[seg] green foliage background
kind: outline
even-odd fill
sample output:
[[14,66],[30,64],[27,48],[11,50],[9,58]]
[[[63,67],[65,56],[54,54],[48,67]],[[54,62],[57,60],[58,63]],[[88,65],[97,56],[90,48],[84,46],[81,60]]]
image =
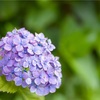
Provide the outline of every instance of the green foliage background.
[[[20,29],[18,28],[24,27],[28,30],[34,33],[37,32],[37,33],[42,32],[46,35],[45,36],[51,39],[56,48],[53,53],[55,55],[60,57],[60,61],[62,65],[62,72],[63,76],[62,81],[62,86],[58,89],[56,93],[47,95],[45,100],[100,100],[100,4],[99,0],[97,1],[85,0],[87,1],[77,0],[78,1],[72,0],[61,0],[57,1],[53,0],[39,0],[35,1],[31,0],[0,0],[0,37],[4,37],[7,32],[7,31],[11,31],[15,28]],[[20,96],[20,92],[19,94],[17,93],[13,94],[5,93],[0,92],[0,100],[22,100]],[[25,97],[23,100],[35,100],[33,99],[25,99]],[[26,94],[27,95],[30,93]]]

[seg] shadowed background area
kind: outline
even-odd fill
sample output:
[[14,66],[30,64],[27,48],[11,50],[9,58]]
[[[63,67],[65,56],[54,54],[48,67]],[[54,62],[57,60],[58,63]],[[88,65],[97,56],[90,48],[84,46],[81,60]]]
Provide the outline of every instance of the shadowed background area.
[[[77,1],[73,0],[69,1],[65,0],[60,1],[46,0],[31,1],[15,0],[11,1],[9,0],[9,2],[5,0],[3,1],[0,0],[0,38],[4,36],[8,31],[12,31],[15,28],[19,29],[20,28],[24,27],[28,30],[33,33],[38,32],[36,33],[42,32],[46,35],[45,36],[51,39],[53,44],[56,46],[56,50],[53,51],[53,54],[60,57],[60,61],[62,65],[62,75],[63,73],[62,83],[61,87],[54,94],[50,94],[46,96],[46,100],[100,100],[100,4],[99,0],[95,2],[94,2],[90,0],[88,2],[79,0]],[[16,94],[8,94],[0,92],[0,100],[23,100]]]

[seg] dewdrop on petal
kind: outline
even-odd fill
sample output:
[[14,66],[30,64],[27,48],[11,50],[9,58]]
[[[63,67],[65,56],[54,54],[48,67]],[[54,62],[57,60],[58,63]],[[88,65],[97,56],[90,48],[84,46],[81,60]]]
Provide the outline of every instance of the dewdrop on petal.
[[62,74],[61,71],[61,65],[59,61],[59,58],[54,56],[51,52],[52,51],[55,49],[55,46],[52,44],[50,39],[45,38],[45,37],[43,33],[37,34],[36,32],[35,35],[34,35],[24,28],[18,29],[20,30],[15,29],[11,32],[8,32],[7,35],[0,40],[0,75],[4,75],[5,76],[7,81],[14,81],[16,86],[22,86],[23,88],[27,87],[29,88],[31,92],[35,93],[38,95],[43,96],[56,91],[56,89],[60,87],[61,83]]

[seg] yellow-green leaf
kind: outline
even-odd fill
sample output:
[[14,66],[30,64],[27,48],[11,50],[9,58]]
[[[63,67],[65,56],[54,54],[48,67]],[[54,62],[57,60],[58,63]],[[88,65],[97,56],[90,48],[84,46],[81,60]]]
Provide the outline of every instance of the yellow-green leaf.
[[39,96],[33,93],[32,94],[28,88],[25,88],[21,89],[20,87],[19,92],[18,90],[19,96],[20,94],[23,99],[24,100],[44,100],[46,99],[42,96]]
[[15,85],[13,81],[9,82],[6,80],[4,76],[1,76],[0,79],[0,91],[10,93],[15,93],[17,91],[18,87],[16,86]]

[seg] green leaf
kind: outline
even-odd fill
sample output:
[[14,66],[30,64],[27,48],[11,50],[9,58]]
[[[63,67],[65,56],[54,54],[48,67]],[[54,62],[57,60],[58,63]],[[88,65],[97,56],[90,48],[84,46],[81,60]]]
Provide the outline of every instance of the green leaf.
[[0,79],[0,91],[10,93],[15,93],[18,89],[20,87],[15,86],[14,82],[13,81],[11,82],[6,81],[5,77],[3,76],[1,76]]
[[85,2],[85,8],[84,6],[84,2],[83,4],[81,3],[74,3],[70,4],[72,5],[74,11],[81,19],[84,25],[84,28],[85,26],[88,30],[91,29],[89,30],[93,30],[97,31],[99,28],[99,22],[96,15],[95,9],[95,5],[92,3],[88,3],[86,4]]
[[56,17],[56,13],[55,9],[51,8],[46,8],[48,9],[41,10],[37,10],[31,9],[33,10],[28,9],[30,10],[26,13],[28,13],[25,20],[25,24],[29,29],[33,29],[37,31],[41,31],[51,24],[55,21],[57,16]]
[[24,88],[22,89],[20,88],[18,92],[19,94],[23,99],[24,100],[44,100],[44,97],[43,96],[39,96],[35,94],[30,92],[28,88]]
[[99,79],[97,73],[96,65],[92,55],[88,55],[81,57],[73,57],[67,50],[63,45],[63,43],[61,47],[61,44],[59,50],[62,56],[67,63],[68,61],[68,63],[72,69],[74,72],[75,70],[75,74],[76,72],[84,82],[84,84],[85,82],[87,86],[88,85],[91,89],[96,90],[94,89],[98,89],[99,85]]
[[61,33],[63,34],[60,34],[60,44],[63,45],[68,52],[75,56],[83,56],[89,53],[91,49],[92,47],[93,49],[94,44],[96,41],[97,37],[97,33],[93,31],[91,32],[86,32],[86,28],[85,30],[82,26],[78,25],[78,24],[74,18],[75,17],[67,16],[64,20],[63,24],[62,22]]
[[92,89],[97,90],[99,87],[99,79],[97,73],[96,64],[94,60],[92,55],[88,55],[74,60],[76,62],[74,64],[76,65],[72,67],[75,67],[73,68],[78,74],[82,76],[83,79]]
[[53,100],[69,100],[65,97],[63,96],[65,95],[60,94],[56,94],[55,96],[54,94]]
[[[15,93],[13,94],[4,92],[0,92],[0,100],[15,100],[14,97],[15,97]],[[17,100],[19,100],[18,98]]]
[[[14,2],[0,2],[0,21],[4,21],[9,19],[13,17],[17,12],[18,10],[17,3],[16,1],[16,5]],[[12,5],[13,5],[13,6],[12,7]],[[6,7],[5,8],[5,6],[6,6]]]
[[[15,85],[13,81],[9,82],[6,80],[4,76],[1,76],[0,79],[0,91],[2,92],[13,93],[17,92],[15,93],[19,95],[16,96],[20,98],[18,99],[17,97],[17,100],[44,100],[44,97],[41,97],[33,93],[32,94],[28,88],[24,88],[16,86]],[[16,98],[14,99],[16,100]]]

